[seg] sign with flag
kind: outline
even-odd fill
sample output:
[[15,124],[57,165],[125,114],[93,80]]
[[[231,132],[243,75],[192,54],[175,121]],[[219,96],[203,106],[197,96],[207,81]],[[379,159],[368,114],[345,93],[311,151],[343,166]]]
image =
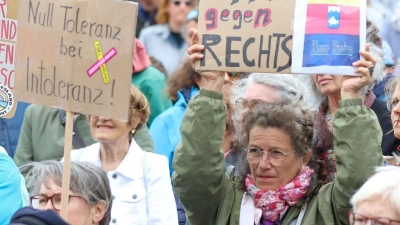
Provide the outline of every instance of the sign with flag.
[[320,73],[351,75],[355,75],[352,63],[358,61],[360,58],[359,50],[365,48],[366,28],[366,16],[365,12],[366,4],[365,0],[301,0],[296,2],[293,43],[294,41],[293,56],[294,60],[292,66],[292,73]]

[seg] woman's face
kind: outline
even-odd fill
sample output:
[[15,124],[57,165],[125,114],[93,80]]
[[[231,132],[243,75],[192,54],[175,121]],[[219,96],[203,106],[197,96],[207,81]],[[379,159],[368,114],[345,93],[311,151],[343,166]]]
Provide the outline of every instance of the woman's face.
[[[259,126],[255,126],[250,130],[249,137],[249,148],[257,148],[263,152],[260,162],[257,164],[249,162],[252,176],[256,186],[262,190],[276,190],[281,187],[292,181],[300,172],[303,160],[302,158],[298,159],[294,156],[294,148],[291,143],[292,143],[291,137],[280,129],[274,128],[264,128]],[[267,154],[269,151],[277,149],[289,155],[284,160],[280,166],[275,166],[270,163]]]
[[[393,127],[395,137],[398,139],[400,139],[400,104],[397,104],[393,109],[391,113],[391,119]],[[400,100],[400,85],[397,85],[394,93],[392,99],[393,97],[392,102],[394,102]]]
[[183,25],[186,20],[186,17],[190,10],[191,10],[195,7],[194,6],[193,0],[170,0],[168,11],[169,13],[170,20],[175,23]]
[[[393,207],[388,197],[385,201],[381,197],[377,198],[373,198],[367,201],[359,202],[361,203],[356,204],[356,208],[355,213],[360,214],[368,218],[384,217],[389,219],[391,220],[395,220],[400,221],[400,215]],[[399,224],[394,222],[391,224]]]
[[[86,225],[93,224],[92,222],[95,218],[94,212],[95,212],[94,208],[89,206],[89,205],[83,198],[77,197],[71,197],[68,206],[68,218],[67,222],[72,225]],[[49,198],[55,195],[61,194],[62,188],[57,185],[52,179],[47,179],[47,187],[42,183],[39,196],[45,196]],[[52,203],[51,200],[48,200],[45,206],[41,206],[37,209],[43,210],[47,210],[49,209],[55,211],[60,214],[60,209],[54,209],[53,204],[59,204],[55,202]],[[80,195],[69,190],[69,195],[76,196]],[[59,202],[61,201],[56,200]]]
[[101,142],[99,143],[106,142],[118,142],[125,139],[129,140],[129,132],[138,125],[136,124],[129,125],[127,122],[124,122],[117,120],[107,118],[100,116],[90,116],[90,123],[92,138],[96,141]]
[[321,74],[315,74],[313,75],[312,75],[315,85],[316,83],[317,88],[321,94],[328,96],[333,94],[337,94],[340,93],[341,89],[341,80],[342,76],[337,75]]

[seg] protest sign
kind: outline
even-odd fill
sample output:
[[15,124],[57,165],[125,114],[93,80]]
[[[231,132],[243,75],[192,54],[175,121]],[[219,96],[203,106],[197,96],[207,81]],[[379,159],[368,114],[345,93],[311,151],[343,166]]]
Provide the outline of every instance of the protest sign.
[[0,0],[0,68],[0,117],[6,118],[10,118],[14,115],[16,108],[16,102],[13,96],[14,83],[15,75],[15,56],[17,36],[17,17],[18,1],[12,1]]
[[292,20],[294,16],[294,12],[295,0],[221,0],[217,1],[213,0],[201,0],[199,10],[199,44],[205,45],[204,56],[203,60],[196,62],[195,67],[196,70],[214,70],[234,72],[257,72],[286,73],[290,72],[291,62],[292,38]]
[[294,26],[293,45],[296,46],[293,50],[293,57],[292,72],[297,73],[335,74],[350,75],[356,75],[352,63],[358,61],[360,58],[359,50],[365,50],[366,26],[366,4],[365,0],[297,0],[294,21]]
[[95,115],[127,121],[128,115],[131,81],[133,49],[137,11],[137,4],[132,2],[105,0],[20,0],[18,22],[18,44],[16,52],[15,98],[22,101],[49,106],[59,107],[67,111],[77,112],[90,115]]

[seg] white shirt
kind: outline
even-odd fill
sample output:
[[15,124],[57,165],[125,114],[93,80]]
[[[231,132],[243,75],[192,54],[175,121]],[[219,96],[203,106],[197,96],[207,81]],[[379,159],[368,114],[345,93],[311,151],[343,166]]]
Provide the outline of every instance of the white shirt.
[[[109,171],[107,174],[111,189],[113,201],[112,205],[110,225],[127,225],[131,224],[144,225],[178,225],[178,220],[177,211],[169,175],[168,161],[166,157],[142,151],[133,138],[127,154],[115,171]],[[71,151],[71,161],[83,161],[90,162],[101,167],[100,152],[100,144],[96,143],[92,145],[78,150]],[[142,156],[147,153],[147,189],[144,184],[143,161]]]

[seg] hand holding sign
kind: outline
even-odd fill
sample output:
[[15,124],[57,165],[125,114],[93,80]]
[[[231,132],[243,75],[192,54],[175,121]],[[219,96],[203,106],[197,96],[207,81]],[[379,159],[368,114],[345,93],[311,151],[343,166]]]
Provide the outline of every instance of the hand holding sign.
[[[197,72],[205,79],[205,83],[203,88],[209,90],[220,92],[224,83],[224,73],[219,71],[209,71],[206,70]],[[192,28],[194,29],[191,29],[192,35],[192,43],[193,45],[188,48],[189,60],[190,61],[192,66],[194,67],[195,62],[204,58],[204,56],[201,52],[204,50],[204,46],[199,44],[195,44],[198,42],[198,33],[197,29]]]
[[370,74],[370,67],[375,66],[376,60],[369,52],[369,43],[366,46],[366,51],[360,51],[361,56],[365,58],[353,63],[353,66],[356,67],[355,73],[363,75],[361,76],[342,76],[342,86],[341,93],[342,99],[356,98],[360,97],[358,93],[363,87],[370,84],[372,80],[372,74]]

